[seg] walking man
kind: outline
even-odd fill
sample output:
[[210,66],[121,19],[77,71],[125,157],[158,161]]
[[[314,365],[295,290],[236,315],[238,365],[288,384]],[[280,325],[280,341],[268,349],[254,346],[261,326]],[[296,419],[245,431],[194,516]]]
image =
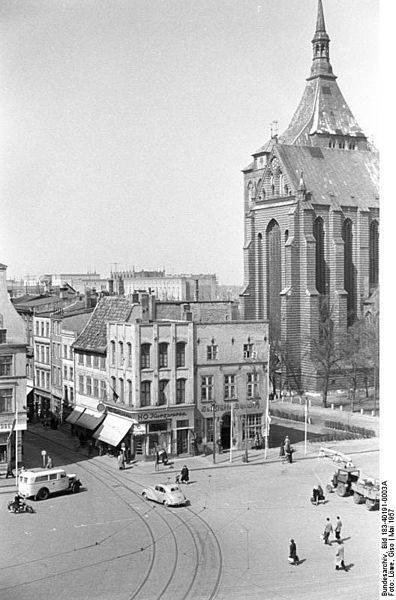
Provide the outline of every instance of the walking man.
[[123,470],[125,467],[125,460],[124,455],[122,451],[120,451],[118,457],[118,466],[119,470]]
[[323,536],[324,544],[329,545],[329,537],[332,532],[333,532],[333,528],[330,518],[326,518],[326,522],[324,531]]
[[49,454],[47,457],[47,459],[46,468],[48,469],[52,469],[54,465],[53,466],[53,461],[51,457],[50,456]]
[[339,541],[339,545],[337,549],[335,560],[335,570],[343,570],[347,571],[347,569],[344,562],[344,546],[342,541]]
[[12,468],[12,463],[10,459],[8,462],[7,460],[7,465],[6,480],[9,477],[14,477],[14,474]]
[[334,530],[336,540],[340,542],[341,534],[342,523],[339,516],[337,516],[337,519]]
[[289,563],[294,565],[298,565],[298,559],[296,545],[293,538],[290,540],[289,553]]

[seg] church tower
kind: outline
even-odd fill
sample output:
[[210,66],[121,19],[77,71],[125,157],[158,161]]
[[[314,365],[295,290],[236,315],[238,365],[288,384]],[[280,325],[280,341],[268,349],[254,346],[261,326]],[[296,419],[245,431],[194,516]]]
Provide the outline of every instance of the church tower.
[[349,325],[362,315],[363,307],[378,285],[378,230],[379,212],[378,181],[379,177],[378,154],[369,144],[339,89],[330,61],[330,39],[326,30],[322,0],[318,0],[316,27],[312,43],[313,54],[311,68],[301,100],[286,130],[279,136],[272,131],[271,139],[255,152],[251,163],[244,171],[244,289],[241,296],[244,319],[268,319],[272,347],[279,349],[287,372],[282,373],[292,387],[307,391],[320,388],[320,375],[313,356],[314,340],[318,339],[324,304],[329,307],[335,339],[342,339]]

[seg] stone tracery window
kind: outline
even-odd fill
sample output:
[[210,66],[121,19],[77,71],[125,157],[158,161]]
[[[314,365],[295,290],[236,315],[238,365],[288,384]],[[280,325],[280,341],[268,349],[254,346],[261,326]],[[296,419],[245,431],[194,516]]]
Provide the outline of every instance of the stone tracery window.
[[315,251],[315,283],[317,291],[321,294],[326,294],[326,274],[325,251],[325,244],[324,242],[325,238],[323,218],[319,217],[314,221],[313,234],[316,242]]
[[349,219],[345,219],[342,230],[342,236],[344,243],[344,288],[348,295],[347,298],[347,323],[349,327],[356,319],[356,289],[355,291],[356,278],[355,269],[353,261],[353,230],[352,221]]
[[369,282],[370,290],[378,286],[379,257],[379,236],[378,221],[375,220],[370,223],[369,240]]

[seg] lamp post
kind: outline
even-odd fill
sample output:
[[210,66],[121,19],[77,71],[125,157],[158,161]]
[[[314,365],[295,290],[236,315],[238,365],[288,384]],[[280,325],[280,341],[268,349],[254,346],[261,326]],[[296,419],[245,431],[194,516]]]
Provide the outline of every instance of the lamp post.
[[217,463],[216,462],[216,406],[215,399],[212,404],[213,416],[213,464]]

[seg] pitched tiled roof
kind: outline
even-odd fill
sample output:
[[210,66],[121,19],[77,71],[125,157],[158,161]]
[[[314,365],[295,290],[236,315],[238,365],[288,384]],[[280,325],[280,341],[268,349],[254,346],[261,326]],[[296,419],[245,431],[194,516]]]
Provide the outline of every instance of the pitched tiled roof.
[[274,152],[279,158],[293,185],[294,189],[298,189],[301,172],[302,172],[307,191],[311,193],[311,203],[316,204],[329,204],[336,208],[347,205],[367,209],[379,206],[379,159],[378,152],[354,150],[339,150],[335,149],[278,144],[274,148]]
[[92,311],[83,313],[76,314],[69,316],[63,316],[62,321],[62,330],[75,332],[75,333],[79,334],[83,329],[92,315]]
[[79,336],[74,344],[75,349],[104,351],[107,345],[106,328],[107,322],[114,321],[122,322],[127,320],[131,312],[133,304],[132,300],[127,298],[115,296],[106,296],[101,298],[87,324]]

